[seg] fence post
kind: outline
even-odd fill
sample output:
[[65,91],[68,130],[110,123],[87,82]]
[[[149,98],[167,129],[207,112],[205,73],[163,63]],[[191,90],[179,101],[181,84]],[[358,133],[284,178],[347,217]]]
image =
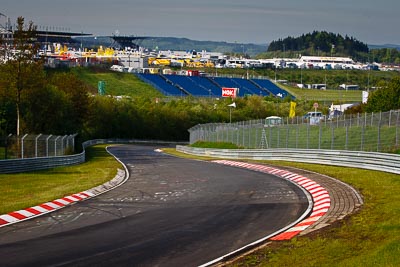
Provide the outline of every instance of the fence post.
[[349,126],[351,129],[352,123],[352,116],[350,113],[349,118]]
[[242,122],[242,128],[241,126],[242,130],[242,134],[241,143],[243,147],[247,147],[245,145],[245,124],[246,123]]
[[398,126],[399,122],[398,124],[399,120],[399,116],[400,112],[397,112],[396,123],[396,127],[395,125],[396,129],[396,132],[395,130],[396,134],[396,138],[395,136],[396,142],[396,148],[398,145]]
[[277,135],[277,144],[276,148],[280,148],[280,127],[278,127],[280,126],[276,127]]
[[50,139],[52,135],[49,135],[46,140],[46,157],[49,157],[49,139]]
[[54,155],[55,156],[57,156],[57,140],[62,136],[57,136],[57,138],[55,140]]
[[251,148],[251,131],[252,127],[251,122],[250,120],[250,125],[248,126],[247,131],[249,134],[249,143],[247,147],[250,148]]
[[363,151],[364,135],[365,129],[365,124],[362,125],[361,140],[361,144],[360,151]]
[[332,121],[331,123],[331,150],[335,149],[334,148],[334,126]]
[[21,157],[23,160],[24,156],[24,140],[28,135],[29,134],[25,134],[21,139]]
[[35,156],[37,159],[38,155],[38,140],[42,134],[39,134],[35,139]]
[[288,148],[289,133],[289,124],[287,124],[286,127],[286,132],[287,130],[286,137],[286,148]]
[[258,128],[256,126],[255,131],[255,137],[254,148],[257,148],[258,132]]
[[67,136],[68,135],[66,135],[62,137],[61,144],[61,155],[64,155],[65,154],[65,150],[64,141]]
[[318,149],[322,148],[321,147],[322,132],[322,126],[323,125],[319,124],[319,134],[318,145]]
[[345,139],[345,150],[348,150],[348,125],[345,123],[344,127],[345,125],[345,136],[346,134]]
[[380,112],[380,114],[378,124],[378,129],[377,144],[377,152],[381,151],[380,150],[380,144],[381,146],[380,142],[381,138],[380,139],[381,128],[381,124],[382,112]]
[[269,147],[272,148],[272,127],[268,127],[269,129]]
[[372,112],[371,115],[371,126],[373,126],[373,122],[374,112]]

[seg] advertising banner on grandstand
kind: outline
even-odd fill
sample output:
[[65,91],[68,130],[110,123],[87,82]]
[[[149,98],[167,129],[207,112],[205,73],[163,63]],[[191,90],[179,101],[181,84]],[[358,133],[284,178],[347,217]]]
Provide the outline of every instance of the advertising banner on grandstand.
[[222,87],[222,97],[228,97],[235,98],[237,95],[238,88],[232,88]]

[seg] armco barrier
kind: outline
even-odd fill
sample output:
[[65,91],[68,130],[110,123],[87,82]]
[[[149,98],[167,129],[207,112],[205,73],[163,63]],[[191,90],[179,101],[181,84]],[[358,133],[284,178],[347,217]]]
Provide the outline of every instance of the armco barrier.
[[221,149],[199,148],[178,145],[176,148],[178,151],[193,155],[206,156],[218,158],[244,159],[263,160],[277,160],[298,162],[320,164],[341,166],[359,168],[400,174],[400,155],[395,154],[391,154],[371,152],[347,151],[339,150],[285,149]]
[[100,144],[114,144],[121,143],[144,144],[149,144],[168,145],[175,144],[187,144],[187,142],[174,142],[154,140],[138,140],[116,139],[97,139],[87,141],[82,144],[83,148],[83,152],[79,154],[64,156],[48,157],[44,157],[21,159],[0,160],[0,173],[4,174],[7,173],[16,173],[39,170],[48,169],[61,166],[66,166],[78,164],[85,162],[85,148],[93,145]]
[[19,159],[9,160],[0,160],[0,173],[17,173],[31,171],[39,170],[48,169],[60,166],[65,166],[83,163],[85,160],[85,153],[84,152],[75,155],[67,156],[48,157],[38,158]]

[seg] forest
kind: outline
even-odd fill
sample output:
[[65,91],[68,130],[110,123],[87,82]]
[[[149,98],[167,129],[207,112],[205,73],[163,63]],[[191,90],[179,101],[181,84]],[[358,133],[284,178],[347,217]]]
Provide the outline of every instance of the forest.
[[394,48],[381,48],[369,49],[368,45],[356,39],[356,38],[333,33],[324,31],[313,31],[312,33],[304,34],[298,37],[288,37],[271,42],[268,47],[267,53],[262,53],[257,56],[258,58],[274,56],[294,58],[300,55],[307,56],[337,56],[350,57],[357,61],[364,62],[371,62],[400,64],[400,51]]

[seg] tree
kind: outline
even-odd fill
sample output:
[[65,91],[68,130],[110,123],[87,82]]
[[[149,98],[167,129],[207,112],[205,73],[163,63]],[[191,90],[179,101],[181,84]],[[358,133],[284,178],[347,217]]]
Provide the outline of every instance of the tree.
[[400,77],[394,77],[387,86],[382,85],[383,88],[377,90],[371,93],[368,100],[366,107],[366,111],[369,112],[387,111],[396,109],[400,109]]
[[[44,80],[39,77],[44,77],[43,73],[43,65],[41,61],[36,58],[39,47],[37,43],[35,43],[36,35],[36,26],[31,22],[26,25],[23,17],[19,17],[17,20],[17,25],[13,35],[12,46],[13,50],[5,51],[8,55],[1,67],[2,76],[0,77],[1,89],[9,91],[5,93],[13,98],[15,104],[17,120],[16,131],[17,135],[20,136],[21,104],[24,92],[42,85]],[[11,46],[4,46],[4,49],[9,49]],[[2,45],[5,42],[1,41]]]
[[67,129],[71,132],[79,132],[83,127],[88,115],[90,102],[89,91],[88,86],[78,79],[76,75],[69,73],[54,73],[50,79],[50,83],[56,87],[59,90],[65,93],[66,98],[65,99],[68,103],[69,107],[68,114],[67,118],[63,118],[68,122],[68,127]]

